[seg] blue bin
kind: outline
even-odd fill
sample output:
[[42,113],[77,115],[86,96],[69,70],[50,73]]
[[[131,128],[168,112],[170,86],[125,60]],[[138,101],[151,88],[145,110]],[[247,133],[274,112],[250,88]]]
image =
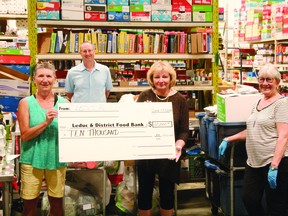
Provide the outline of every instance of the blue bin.
[[[244,205],[242,198],[243,178],[243,172],[240,172],[234,175],[234,215],[237,216],[247,216],[248,214]],[[231,202],[230,191],[230,176],[228,175],[223,175],[225,176],[220,175],[220,202],[220,206],[225,216],[226,215],[231,215],[231,210],[230,206]]]
[[197,119],[199,119],[199,132],[200,138],[201,150],[205,152],[206,153],[208,153],[208,148],[207,133],[206,124],[204,120],[205,114],[206,113],[198,113],[196,116]]
[[211,117],[205,116],[204,119],[206,125],[207,135],[208,153],[209,157],[213,158],[214,159],[218,159],[218,153],[217,148],[218,150],[217,143],[217,136],[216,127],[214,123],[215,117]]
[[[238,141],[231,143],[236,146],[235,147],[233,158],[234,158],[234,164],[230,164],[231,150],[231,145],[229,145],[224,155],[225,156],[220,159],[220,163],[228,167],[232,166],[237,167],[245,167],[247,158],[247,154],[245,145],[245,141]],[[216,128],[217,140],[216,150],[218,153],[218,148],[224,138],[235,134],[246,129],[246,122],[221,122],[215,119],[214,123]]]

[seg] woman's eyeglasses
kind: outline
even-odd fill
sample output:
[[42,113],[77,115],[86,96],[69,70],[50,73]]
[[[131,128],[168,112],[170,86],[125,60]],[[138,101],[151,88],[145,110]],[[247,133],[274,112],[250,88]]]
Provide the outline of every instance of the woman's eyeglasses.
[[260,83],[264,83],[266,81],[268,83],[272,83],[274,79],[275,78],[271,78],[267,77],[268,78],[258,78],[258,82]]

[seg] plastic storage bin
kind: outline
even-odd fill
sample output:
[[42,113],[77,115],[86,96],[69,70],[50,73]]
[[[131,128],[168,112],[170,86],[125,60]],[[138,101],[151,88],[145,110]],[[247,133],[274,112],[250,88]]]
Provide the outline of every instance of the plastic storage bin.
[[[229,145],[225,153],[224,157],[220,158],[220,163],[228,167],[234,166],[235,167],[245,167],[247,158],[246,148],[245,145],[245,141],[237,141],[232,143],[235,145],[234,155],[233,156],[234,164],[230,164],[231,150],[231,146],[233,145]],[[217,151],[218,153],[218,148],[220,144],[225,137],[233,135],[237,133],[246,129],[246,122],[220,122],[216,120],[214,123],[216,128],[217,140]]]
[[208,153],[208,148],[207,133],[206,124],[204,118],[205,117],[205,113],[198,113],[196,116],[197,119],[199,119],[199,136],[200,138],[201,150],[205,152],[206,153]]
[[[244,216],[248,215],[246,209],[242,200],[243,177],[243,172],[235,174],[234,177],[234,215],[237,216]],[[230,194],[230,176],[228,175],[220,175],[220,205],[224,215],[231,215],[230,206],[231,199]]]
[[208,153],[209,157],[213,158],[214,159],[218,159],[218,155],[217,134],[216,127],[214,123],[215,117],[209,117],[205,116],[204,119],[204,120],[206,124],[207,135]]

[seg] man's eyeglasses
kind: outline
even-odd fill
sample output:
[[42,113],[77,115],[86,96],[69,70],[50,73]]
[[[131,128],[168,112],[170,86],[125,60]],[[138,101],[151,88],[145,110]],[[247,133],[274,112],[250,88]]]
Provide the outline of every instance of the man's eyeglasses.
[[267,77],[268,78],[258,78],[258,82],[260,83],[264,83],[266,81],[268,83],[272,83],[274,79],[275,78],[271,78]]

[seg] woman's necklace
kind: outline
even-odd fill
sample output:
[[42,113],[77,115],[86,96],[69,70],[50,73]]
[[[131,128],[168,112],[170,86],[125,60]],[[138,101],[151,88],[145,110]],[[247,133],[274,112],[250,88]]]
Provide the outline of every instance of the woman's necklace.
[[[162,98],[160,97],[154,92],[157,99],[159,99],[161,101],[165,101],[168,102],[170,96],[169,93],[166,97]],[[166,100],[167,100],[168,101],[166,101]]]

